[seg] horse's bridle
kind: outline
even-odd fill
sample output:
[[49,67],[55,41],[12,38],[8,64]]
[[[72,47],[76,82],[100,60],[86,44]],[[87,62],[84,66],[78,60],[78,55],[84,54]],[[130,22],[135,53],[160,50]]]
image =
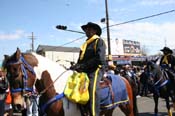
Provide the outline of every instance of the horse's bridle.
[[17,64],[21,63],[21,68],[23,76],[23,80],[24,84],[23,82],[23,88],[15,88],[17,89],[11,88],[10,92],[11,90],[11,93],[22,92],[24,93],[25,91],[29,92],[33,92],[33,87],[29,88],[28,86],[27,88],[27,84],[28,78],[27,69],[34,75],[36,75],[31,65],[28,64],[26,60],[25,60],[23,56],[20,56],[19,60],[15,62],[8,62],[7,66],[8,65]]

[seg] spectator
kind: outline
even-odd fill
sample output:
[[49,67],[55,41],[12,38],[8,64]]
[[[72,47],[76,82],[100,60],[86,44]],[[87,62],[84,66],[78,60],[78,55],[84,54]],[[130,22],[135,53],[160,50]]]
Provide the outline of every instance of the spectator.
[[5,71],[4,73],[0,68],[0,116],[3,116],[5,112],[5,105],[6,91],[8,88],[8,81],[5,75]]

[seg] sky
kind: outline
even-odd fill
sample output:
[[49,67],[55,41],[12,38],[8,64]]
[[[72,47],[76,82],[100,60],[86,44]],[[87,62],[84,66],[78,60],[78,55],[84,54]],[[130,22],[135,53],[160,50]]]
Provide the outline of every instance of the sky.
[[[68,30],[72,30],[81,31],[81,25],[87,24],[87,22],[93,22],[99,24],[103,29],[102,37],[106,38],[106,24],[99,21],[106,16],[105,12],[105,0],[0,0],[0,54],[0,61],[2,61],[5,54],[10,55],[14,53],[18,47],[23,53],[27,50],[31,49],[31,39],[32,31],[34,34],[34,49],[36,50],[39,45],[63,46],[70,47],[80,47],[86,38],[83,34],[64,31],[56,29],[56,25],[66,25]],[[149,55],[157,54],[165,45],[175,50],[175,12],[171,12],[166,14],[125,24],[118,25],[110,27],[110,39],[123,39],[136,41],[140,41],[142,47],[146,50]],[[122,23],[128,21],[153,15],[168,11],[175,10],[175,0],[108,0],[108,5],[109,25],[113,25]],[[80,40],[73,42],[70,42],[77,39]]]

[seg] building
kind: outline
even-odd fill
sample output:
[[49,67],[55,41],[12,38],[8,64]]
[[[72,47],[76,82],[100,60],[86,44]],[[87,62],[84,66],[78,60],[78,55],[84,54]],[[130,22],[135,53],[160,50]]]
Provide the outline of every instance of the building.
[[77,61],[79,54],[80,49],[76,47],[67,47],[53,46],[43,45],[39,45],[36,51],[36,53],[37,53],[46,57],[52,60],[53,61],[58,62],[60,64],[66,66],[64,67],[68,67],[70,66],[70,62],[77,62]]
[[[123,65],[126,64],[131,64],[140,65],[144,60],[145,62],[146,57],[143,57],[142,54],[141,49],[140,42],[136,41],[121,39],[117,39],[109,41],[111,42],[111,51],[112,59],[116,65],[117,64]],[[107,40],[105,40],[107,46]]]
[[[134,63],[139,64],[137,63],[141,62],[145,60],[145,57],[142,57],[141,54],[140,46],[140,42],[128,40],[116,39],[115,40],[111,40],[111,52],[112,58],[115,64],[119,64],[123,65],[124,64],[130,64]],[[60,62],[58,63],[61,64],[67,67],[70,66],[70,62],[77,62],[78,56],[79,58],[79,53],[80,49],[76,47],[67,47],[53,46],[43,45],[39,45],[36,51],[38,53],[56,62]],[[106,45],[108,45],[106,39],[104,39],[106,43]],[[106,53],[108,53],[108,49],[107,48]]]

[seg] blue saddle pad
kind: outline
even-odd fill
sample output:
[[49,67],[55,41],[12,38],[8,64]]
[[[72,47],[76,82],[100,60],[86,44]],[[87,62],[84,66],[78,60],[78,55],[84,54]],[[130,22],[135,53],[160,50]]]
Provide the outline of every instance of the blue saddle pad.
[[108,76],[107,76],[112,82],[112,89],[114,93],[114,103],[112,100],[112,95],[111,95],[109,87],[104,88],[100,90],[101,92],[101,97],[100,95],[101,99],[100,97],[101,101],[101,109],[109,109],[117,107],[119,104],[124,103],[128,103],[129,100],[127,92],[125,83],[120,76],[112,74],[108,74]]

